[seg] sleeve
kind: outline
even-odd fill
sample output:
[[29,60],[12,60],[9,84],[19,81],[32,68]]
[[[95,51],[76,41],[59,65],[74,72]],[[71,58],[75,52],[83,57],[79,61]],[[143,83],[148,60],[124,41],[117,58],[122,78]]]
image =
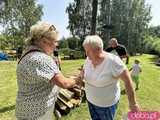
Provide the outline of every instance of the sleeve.
[[116,48],[115,48],[117,53],[118,53],[119,56],[123,56],[128,54],[127,53],[125,46],[119,44]]
[[129,54],[128,53],[126,47],[125,50],[125,55]]
[[83,67],[84,73],[84,77],[86,77],[88,67],[87,67],[89,62],[89,58],[87,57],[84,63]]
[[48,57],[43,57],[43,59],[39,60],[35,71],[36,72],[35,77],[40,80],[48,82],[52,79],[55,75],[56,74],[60,72],[58,67],[55,62],[52,58],[47,56]]
[[87,68],[86,67],[86,63],[87,65],[88,58],[86,58],[85,62],[84,60],[83,69]]
[[125,46],[122,46],[123,50],[123,54],[126,55],[127,54],[127,50]]
[[90,59],[87,57],[85,61],[84,60],[83,69],[86,69],[87,68],[89,63],[90,63]]
[[117,56],[114,56],[114,59],[112,61],[112,65],[111,70],[112,68],[112,73],[114,77],[117,77],[126,69],[128,68],[126,66],[121,59]]

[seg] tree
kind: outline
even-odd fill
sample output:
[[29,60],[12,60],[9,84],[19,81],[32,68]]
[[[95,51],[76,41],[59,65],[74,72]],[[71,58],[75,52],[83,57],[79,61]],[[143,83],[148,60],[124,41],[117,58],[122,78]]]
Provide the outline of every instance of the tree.
[[131,8],[129,14],[128,30],[129,30],[127,38],[128,40],[128,46],[127,44],[129,51],[130,49],[130,53],[135,53],[140,51],[144,51],[141,49],[143,49],[142,42],[143,44],[144,37],[146,34],[148,30],[148,24],[151,19],[150,12],[150,6],[146,6],[145,4],[145,0],[143,0],[137,1],[139,0],[134,0],[131,5],[133,6]]
[[150,12],[151,7],[145,3],[145,0],[92,0],[83,0],[85,1],[79,0],[74,0],[74,2],[70,4],[68,8],[69,20],[69,27],[68,27],[71,31],[75,31],[72,34],[79,37],[83,39],[85,35],[92,34],[99,34],[102,38],[105,44],[108,42],[111,37],[116,37],[120,43],[124,44],[127,48],[129,52],[129,53],[134,54],[137,52],[139,52],[143,51],[143,44],[144,36],[149,33],[148,32],[148,24],[151,19]]
[[6,49],[5,48],[7,45],[6,38],[2,35],[0,35],[0,50]]
[[75,49],[79,49],[81,45],[80,44],[80,39],[79,39],[75,37],[69,37],[71,38],[67,38],[68,44],[68,46],[69,48],[74,50]]
[[82,39],[84,39],[85,36],[89,34],[90,34],[91,28],[92,11],[91,10],[92,6],[91,1],[93,0],[74,0],[74,2],[69,4],[69,5],[66,9],[67,14],[68,12],[69,20],[69,24],[67,28],[71,31],[71,33],[73,36],[74,37],[76,36]]
[[145,51],[154,53],[159,55],[160,57],[160,26],[153,26],[155,27],[150,27],[149,30],[149,35],[146,36],[144,41],[145,47]]
[[98,5],[98,0],[93,0],[92,3],[92,15],[91,28],[91,34],[96,34],[96,27],[97,15],[97,11],[98,7],[97,9]]
[[31,26],[41,19],[42,14],[43,14],[42,10],[42,6],[36,3],[36,0],[6,0],[5,3],[4,7],[1,9],[0,16],[0,22],[2,25],[4,29],[4,34],[7,36],[12,36],[13,40],[14,38],[15,43],[14,47],[18,46],[16,45],[18,44],[23,45],[24,43],[24,39],[29,35],[29,31],[30,27]]
[[110,37],[110,35],[111,29],[108,29],[108,28],[111,24],[111,9],[112,11],[111,6],[111,0],[100,0],[99,7],[99,13],[97,17],[98,21],[98,25],[97,23],[98,28],[98,32],[104,41],[105,44],[109,41]]
[[155,27],[150,27],[149,30],[149,34],[152,36],[156,36],[160,38],[160,26],[153,26]]
[[[120,43],[125,45],[130,53],[133,54],[137,53],[135,52],[140,52],[142,47],[142,42],[146,33],[148,28],[148,24],[151,18],[150,13],[150,6],[145,4],[145,0],[101,0],[100,8],[99,23],[103,25],[108,25],[112,26],[112,29],[110,30],[106,28],[106,29],[101,32],[103,34],[101,34],[103,39],[108,41],[109,38],[110,40],[110,36],[111,34],[111,37],[116,37]],[[109,36],[109,37],[105,37],[108,36]]]
[[68,41],[63,37],[59,42],[59,46],[57,47],[62,48],[68,48]]
[[145,50],[146,52],[150,52],[156,54],[160,56],[160,38],[155,36],[146,36],[144,42],[145,46]]

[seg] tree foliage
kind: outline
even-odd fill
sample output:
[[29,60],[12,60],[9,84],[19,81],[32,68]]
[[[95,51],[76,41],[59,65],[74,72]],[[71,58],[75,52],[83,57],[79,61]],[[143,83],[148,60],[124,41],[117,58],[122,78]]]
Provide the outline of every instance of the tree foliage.
[[69,20],[69,24],[67,28],[72,32],[70,33],[74,36],[72,37],[78,36],[78,37],[83,39],[87,34],[90,34],[91,28],[92,11],[92,7],[91,9],[92,3],[91,5],[92,0],[74,0],[74,2],[69,4],[67,8],[66,9],[67,14],[68,12]]
[[70,37],[66,39],[64,38],[63,37],[61,41],[60,39],[59,48],[68,48],[73,50],[78,49],[76,50],[81,50],[82,48],[81,49],[82,45],[81,40],[79,38],[75,37]]
[[152,36],[156,36],[160,38],[160,25],[158,26],[150,27],[149,30],[149,34]]
[[23,45],[24,41],[25,38],[29,35],[29,31],[30,27],[31,26],[41,19],[41,17],[43,14],[42,9],[42,5],[40,5],[36,3],[36,0],[5,0],[4,5],[5,6],[1,8],[0,13],[0,23],[3,27],[4,29],[3,34],[6,36],[10,36],[15,42],[14,47],[16,47],[18,45]]
[[144,41],[145,47],[147,49],[144,49],[148,52],[150,52],[158,54],[160,57],[160,26],[153,26],[155,27],[150,27],[149,30],[149,35],[146,36]]
[[160,37],[152,36],[147,36],[144,41],[145,47],[145,51],[148,52],[154,53],[159,55],[160,57]]
[[[67,12],[69,16],[69,26],[68,28],[71,32],[73,36],[77,36],[81,38],[91,33],[91,29],[93,26],[92,21],[94,21],[91,19],[96,16],[97,21],[95,24],[96,26],[96,34],[99,34],[102,38],[103,39],[105,44],[108,42],[111,37],[116,37],[120,43],[124,44],[127,48],[130,53],[133,54],[137,52],[141,52],[143,47],[143,43],[144,37],[147,33],[148,29],[148,22],[149,24],[151,18],[150,13],[150,11],[151,7],[145,3],[145,0],[97,0],[98,4],[97,14],[97,18],[96,14],[91,14],[94,10],[92,6],[93,0],[87,0],[90,1],[84,0],[74,0],[74,2],[70,4],[67,8]],[[106,26],[110,26],[110,28],[108,27],[103,27]]]

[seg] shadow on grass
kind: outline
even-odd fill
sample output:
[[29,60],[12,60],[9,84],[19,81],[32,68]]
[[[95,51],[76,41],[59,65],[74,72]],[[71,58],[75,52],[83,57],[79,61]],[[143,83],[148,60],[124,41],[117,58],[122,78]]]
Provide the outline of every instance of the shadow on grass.
[[15,105],[10,105],[12,106],[8,106],[1,108],[0,109],[0,113],[2,113],[13,110],[15,109]]

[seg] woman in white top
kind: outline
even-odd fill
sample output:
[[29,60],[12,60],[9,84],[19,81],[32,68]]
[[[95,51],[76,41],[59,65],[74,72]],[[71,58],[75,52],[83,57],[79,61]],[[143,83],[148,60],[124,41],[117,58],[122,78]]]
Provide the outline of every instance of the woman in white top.
[[83,69],[83,74],[85,81],[85,89],[86,95],[88,102],[89,109],[92,120],[113,120],[114,118],[116,108],[116,104],[117,104],[120,98],[120,93],[119,78],[121,78],[124,82],[126,89],[127,94],[128,96],[129,104],[129,108],[133,111],[139,111],[139,107],[136,100],[134,91],[132,85],[132,81],[128,71],[126,67],[123,63],[121,59],[119,57],[104,51],[103,50],[103,42],[101,38],[99,36],[95,35],[91,35],[86,37],[83,43],[83,46],[85,50],[87,57]]
[[59,87],[64,88],[68,88],[73,87],[80,82],[77,80],[69,79],[65,78],[61,72],[60,72],[58,67],[55,61],[52,57],[53,51],[56,47],[57,45],[58,33],[55,27],[52,25],[48,23],[44,22],[38,22],[38,23],[32,26],[31,29],[29,38],[27,41],[27,46],[17,66],[17,81],[18,89],[16,103],[16,114],[17,120],[52,120],[53,115],[53,111],[56,99],[59,91]]

